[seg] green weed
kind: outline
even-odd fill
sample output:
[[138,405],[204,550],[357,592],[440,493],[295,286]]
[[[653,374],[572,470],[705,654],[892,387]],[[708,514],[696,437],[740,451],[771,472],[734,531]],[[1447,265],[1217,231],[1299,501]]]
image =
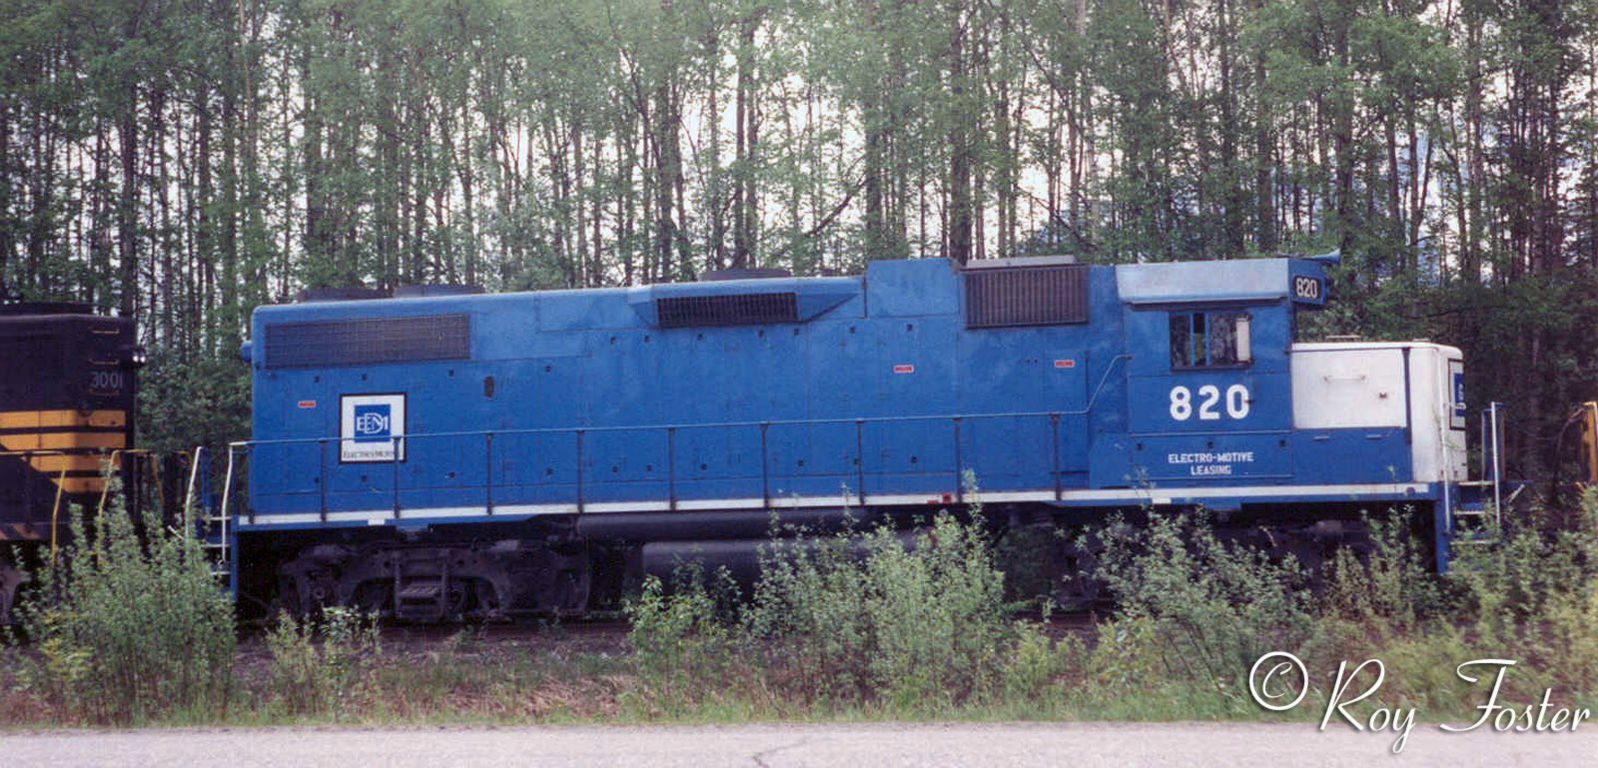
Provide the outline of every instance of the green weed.
[[63,713],[92,722],[125,724],[187,712],[199,717],[223,716],[234,684],[232,669],[235,647],[233,607],[214,579],[206,553],[189,531],[165,527],[157,511],[132,516],[124,510],[113,478],[106,510],[88,521],[80,510],[72,509],[69,526],[71,543],[39,576],[38,587],[20,609],[22,621],[42,660],[25,668],[23,677]]

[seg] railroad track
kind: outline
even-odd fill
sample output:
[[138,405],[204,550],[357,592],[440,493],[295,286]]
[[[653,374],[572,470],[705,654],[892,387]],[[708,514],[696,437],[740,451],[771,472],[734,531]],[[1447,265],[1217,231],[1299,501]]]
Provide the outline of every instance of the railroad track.
[[[597,652],[611,654],[629,653],[627,638],[631,624],[620,616],[611,615],[592,619],[576,619],[557,622],[529,620],[471,625],[383,624],[378,628],[385,653],[415,656],[443,653],[477,654],[496,650],[539,649],[562,655],[575,652]],[[1039,612],[1028,612],[1018,615],[1020,619],[1042,622],[1042,632],[1057,640],[1071,635],[1091,644],[1103,615],[1097,612],[1053,612],[1045,619]],[[247,656],[265,660],[264,626],[241,629],[240,646]]]
[[[619,615],[591,619],[575,619],[556,622],[526,620],[521,621],[468,625],[427,625],[385,624],[380,629],[383,643],[403,646],[434,647],[454,642],[459,638],[475,643],[498,644],[556,642],[599,643],[622,642],[631,629],[630,623]],[[1101,613],[1089,611],[1052,612],[1046,619],[1038,612],[1021,613],[1018,618],[1042,622],[1046,633],[1056,637],[1068,635],[1091,635],[1104,617]]]
[[380,628],[382,641],[388,645],[428,648],[460,642],[475,644],[574,643],[622,643],[631,627],[627,621],[617,618],[600,618],[553,622],[532,620],[464,625],[383,624]]

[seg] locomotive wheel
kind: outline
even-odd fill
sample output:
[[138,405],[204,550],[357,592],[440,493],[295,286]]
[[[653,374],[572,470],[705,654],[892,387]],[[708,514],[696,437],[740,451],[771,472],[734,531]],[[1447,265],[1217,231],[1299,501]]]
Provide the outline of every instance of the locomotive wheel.
[[275,616],[280,613],[296,619],[302,619],[306,617],[306,612],[301,599],[297,585],[291,580],[284,580],[279,587],[276,609],[271,613]]

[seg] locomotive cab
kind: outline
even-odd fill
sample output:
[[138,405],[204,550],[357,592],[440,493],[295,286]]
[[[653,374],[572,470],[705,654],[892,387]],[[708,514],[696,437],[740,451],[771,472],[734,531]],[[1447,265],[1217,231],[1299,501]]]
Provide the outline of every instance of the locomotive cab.
[[[1315,467],[1295,434],[1292,359],[1297,312],[1301,307],[1318,308],[1324,304],[1326,278],[1320,264],[1305,259],[1250,260],[1126,265],[1115,267],[1128,353],[1126,439],[1105,441],[1095,451],[1094,483],[1104,486],[1147,487],[1163,498],[1158,489],[1200,488],[1294,484]],[[1235,506],[1235,499],[1206,494],[1212,506]]]

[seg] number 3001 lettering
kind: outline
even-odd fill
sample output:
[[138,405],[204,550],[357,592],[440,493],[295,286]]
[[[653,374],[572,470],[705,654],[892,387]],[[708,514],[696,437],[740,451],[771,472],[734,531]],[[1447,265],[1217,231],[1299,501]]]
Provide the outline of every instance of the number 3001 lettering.
[[90,371],[90,389],[98,392],[116,392],[122,389],[124,381],[123,373],[119,371]]
[[1192,418],[1196,410],[1200,421],[1213,421],[1222,419],[1221,409],[1224,404],[1225,415],[1233,420],[1241,420],[1248,416],[1251,406],[1251,397],[1246,385],[1236,384],[1226,388],[1223,401],[1221,389],[1214,385],[1205,385],[1198,388],[1196,402],[1194,392],[1184,385],[1171,388],[1169,396],[1169,413],[1173,420],[1186,421]]

